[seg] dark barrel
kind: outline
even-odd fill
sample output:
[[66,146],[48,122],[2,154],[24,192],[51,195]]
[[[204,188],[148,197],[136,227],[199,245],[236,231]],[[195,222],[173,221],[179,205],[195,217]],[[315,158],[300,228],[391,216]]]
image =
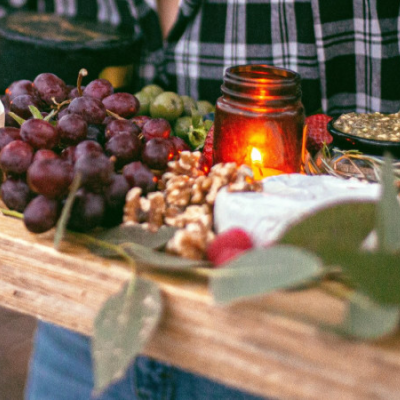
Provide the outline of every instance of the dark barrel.
[[0,93],[4,93],[5,89],[15,80],[25,79],[32,80],[39,74],[45,72],[51,72],[57,75],[67,83],[72,85],[76,84],[79,70],[84,67],[89,72],[88,79],[95,79],[103,71],[112,67],[112,74],[122,74],[124,86],[132,86],[134,90],[136,72],[135,68],[140,52],[140,42],[134,38],[133,32],[121,31],[111,25],[66,18],[52,14],[19,12],[0,19]]

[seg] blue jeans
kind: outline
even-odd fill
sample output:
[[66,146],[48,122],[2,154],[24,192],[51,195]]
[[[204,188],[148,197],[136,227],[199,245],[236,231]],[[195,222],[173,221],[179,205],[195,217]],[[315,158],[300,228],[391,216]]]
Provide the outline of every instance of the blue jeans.
[[35,338],[35,345],[30,364],[30,371],[25,396],[26,400],[131,400],[141,399],[146,400],[240,400],[256,400],[260,398],[220,384],[205,378],[140,355],[129,368],[124,378],[112,385],[97,398],[92,394],[93,384],[92,361],[90,351],[90,338],[47,323],[39,322]]

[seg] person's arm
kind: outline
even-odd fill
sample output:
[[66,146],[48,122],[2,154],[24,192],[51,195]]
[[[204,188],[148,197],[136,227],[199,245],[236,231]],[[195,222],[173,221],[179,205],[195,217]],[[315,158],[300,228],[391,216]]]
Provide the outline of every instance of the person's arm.
[[166,38],[172,26],[176,19],[178,12],[180,0],[157,0],[158,14],[159,14],[161,29],[162,29],[163,37]]

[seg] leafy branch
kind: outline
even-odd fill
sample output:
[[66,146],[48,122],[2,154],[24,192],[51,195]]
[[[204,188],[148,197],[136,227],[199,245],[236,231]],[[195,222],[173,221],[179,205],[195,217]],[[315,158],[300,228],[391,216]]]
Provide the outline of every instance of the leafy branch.
[[[110,230],[94,232],[90,235],[69,232],[95,253],[108,257],[120,257],[137,269],[164,271],[171,274],[191,273],[208,279],[210,292],[216,303],[224,304],[285,289],[294,290],[310,286],[317,286],[333,295],[339,295],[348,305],[342,325],[331,327],[337,332],[359,338],[374,339],[393,333],[397,329],[400,317],[400,207],[395,182],[392,158],[385,157],[381,170],[380,178],[382,186],[380,202],[355,201],[342,203],[320,209],[289,227],[278,242],[273,247],[253,249],[218,269],[211,269],[208,262],[188,260],[163,253],[164,246],[174,233],[174,229],[163,229],[156,233],[150,233],[137,226],[121,226]],[[96,388],[100,391],[124,374],[127,367],[141,350],[156,328],[163,307],[158,285],[133,273],[132,280],[120,292],[106,301],[96,318],[93,342]],[[339,293],[332,285],[327,285],[327,277],[340,278],[342,286]],[[59,241],[65,234],[67,216],[60,226]],[[366,238],[375,238],[372,246],[366,246]]]

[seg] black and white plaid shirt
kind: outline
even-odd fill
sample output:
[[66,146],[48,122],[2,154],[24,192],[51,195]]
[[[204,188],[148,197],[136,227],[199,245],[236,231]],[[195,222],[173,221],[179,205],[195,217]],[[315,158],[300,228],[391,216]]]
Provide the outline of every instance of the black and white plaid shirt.
[[167,39],[163,42],[154,0],[0,0],[3,7],[12,6],[18,9],[35,9],[41,12],[54,12],[59,14],[73,16],[77,15],[117,25],[134,25],[134,34],[143,39],[145,47],[141,60],[140,73],[143,84],[154,81],[162,83],[166,88],[213,102],[220,96],[220,87],[225,70],[228,66],[249,63],[266,63],[298,71],[302,77],[303,101],[309,114],[319,109],[331,115],[352,111],[365,112],[397,112],[400,108],[400,0],[181,0],[178,19]]

